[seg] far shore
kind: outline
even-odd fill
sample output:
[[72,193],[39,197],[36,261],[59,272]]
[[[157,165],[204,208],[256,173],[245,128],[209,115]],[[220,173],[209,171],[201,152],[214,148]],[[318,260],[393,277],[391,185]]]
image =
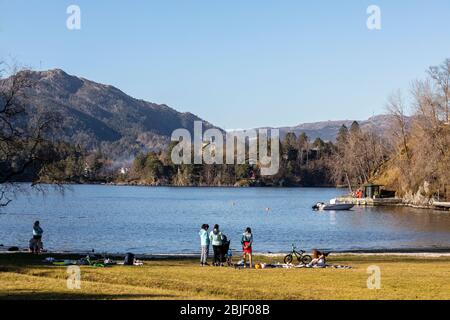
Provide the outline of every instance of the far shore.
[[[232,189],[249,188],[272,188],[281,189],[304,188],[326,188],[345,189],[348,188],[344,186],[326,185],[304,185],[290,184],[284,185],[254,184],[244,185],[246,184],[238,185],[227,184],[219,185],[196,184],[184,185],[169,184],[159,183],[152,183],[154,184],[139,182],[114,182],[98,181],[76,182],[65,181],[63,182],[40,182],[35,185],[44,185],[50,186],[55,185],[62,186],[85,185],[93,185],[116,186],[144,187],[157,187],[180,188],[228,188]],[[31,184],[33,182],[26,181],[18,181],[14,183]]]

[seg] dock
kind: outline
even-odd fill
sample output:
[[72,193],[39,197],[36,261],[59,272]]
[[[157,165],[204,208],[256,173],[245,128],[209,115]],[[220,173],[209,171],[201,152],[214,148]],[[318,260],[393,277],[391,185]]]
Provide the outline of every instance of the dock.
[[340,197],[336,199],[340,202],[351,203],[357,206],[365,206],[369,207],[382,206],[407,206],[417,208],[429,209],[444,210],[450,210],[450,202],[439,202],[435,201],[431,204],[427,205],[415,205],[410,203],[406,203],[400,198],[357,198],[346,196],[348,197]]
[[442,202],[434,201],[433,203],[433,207],[434,206],[439,208],[450,209],[450,202]]
[[400,198],[364,198],[344,197],[340,197],[336,199],[340,202],[351,203],[358,206],[389,206],[402,205],[404,201]]

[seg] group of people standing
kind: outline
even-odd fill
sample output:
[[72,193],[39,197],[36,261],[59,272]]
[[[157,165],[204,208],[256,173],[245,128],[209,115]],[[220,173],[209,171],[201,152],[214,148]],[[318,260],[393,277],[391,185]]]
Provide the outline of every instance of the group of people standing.
[[[209,247],[212,245],[214,254],[213,263],[214,266],[223,266],[224,262],[227,262],[230,266],[232,263],[232,250],[229,248],[230,242],[224,234],[220,230],[218,224],[215,224],[213,230],[208,234],[209,224],[203,224],[199,232],[201,244],[201,255],[200,262],[201,266],[208,266]],[[248,256],[251,269],[253,267],[252,260],[252,251],[253,237],[251,228],[247,227],[241,238],[241,242],[243,250],[244,267],[246,267],[247,256]]]

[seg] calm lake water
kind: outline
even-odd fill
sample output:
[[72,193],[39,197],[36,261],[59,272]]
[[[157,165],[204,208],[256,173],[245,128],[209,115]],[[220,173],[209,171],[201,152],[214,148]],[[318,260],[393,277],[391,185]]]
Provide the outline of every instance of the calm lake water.
[[333,251],[391,249],[450,248],[450,213],[407,208],[355,208],[349,212],[313,212],[310,206],[319,201],[326,201],[345,192],[339,189],[307,188],[282,189],[270,188],[185,188],[79,185],[69,187],[63,195],[51,188],[45,196],[34,194],[19,197],[0,212],[0,242],[6,246],[13,245],[26,246],[31,236],[32,223],[39,219],[44,230],[44,243],[46,248],[52,250],[94,250],[98,252],[171,253],[197,253],[199,245],[198,232],[201,223],[220,224],[223,232],[231,239],[233,248],[240,250],[240,237],[246,226],[252,227],[254,235],[254,250],[258,252],[284,252],[289,250],[292,242],[305,249],[319,248]]

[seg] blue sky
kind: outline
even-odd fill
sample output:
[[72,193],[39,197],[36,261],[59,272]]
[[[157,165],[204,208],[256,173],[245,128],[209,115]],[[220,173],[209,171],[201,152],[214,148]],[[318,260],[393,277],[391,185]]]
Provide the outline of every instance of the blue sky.
[[[246,128],[260,126],[281,126],[321,120],[352,119],[364,119],[383,112],[388,95],[399,88],[407,90],[410,80],[423,77],[426,68],[450,57],[450,0],[390,0],[300,1],[230,0],[224,1],[204,0],[119,1],[45,0],[0,0],[0,58],[16,60],[35,69],[61,68],[69,73],[116,86],[132,96],[158,103],[164,103],[180,111],[189,111],[223,128]],[[371,3],[381,7],[382,30],[372,32],[366,28],[367,8]],[[81,30],[69,31],[66,27],[66,9],[71,3],[81,7]]]

